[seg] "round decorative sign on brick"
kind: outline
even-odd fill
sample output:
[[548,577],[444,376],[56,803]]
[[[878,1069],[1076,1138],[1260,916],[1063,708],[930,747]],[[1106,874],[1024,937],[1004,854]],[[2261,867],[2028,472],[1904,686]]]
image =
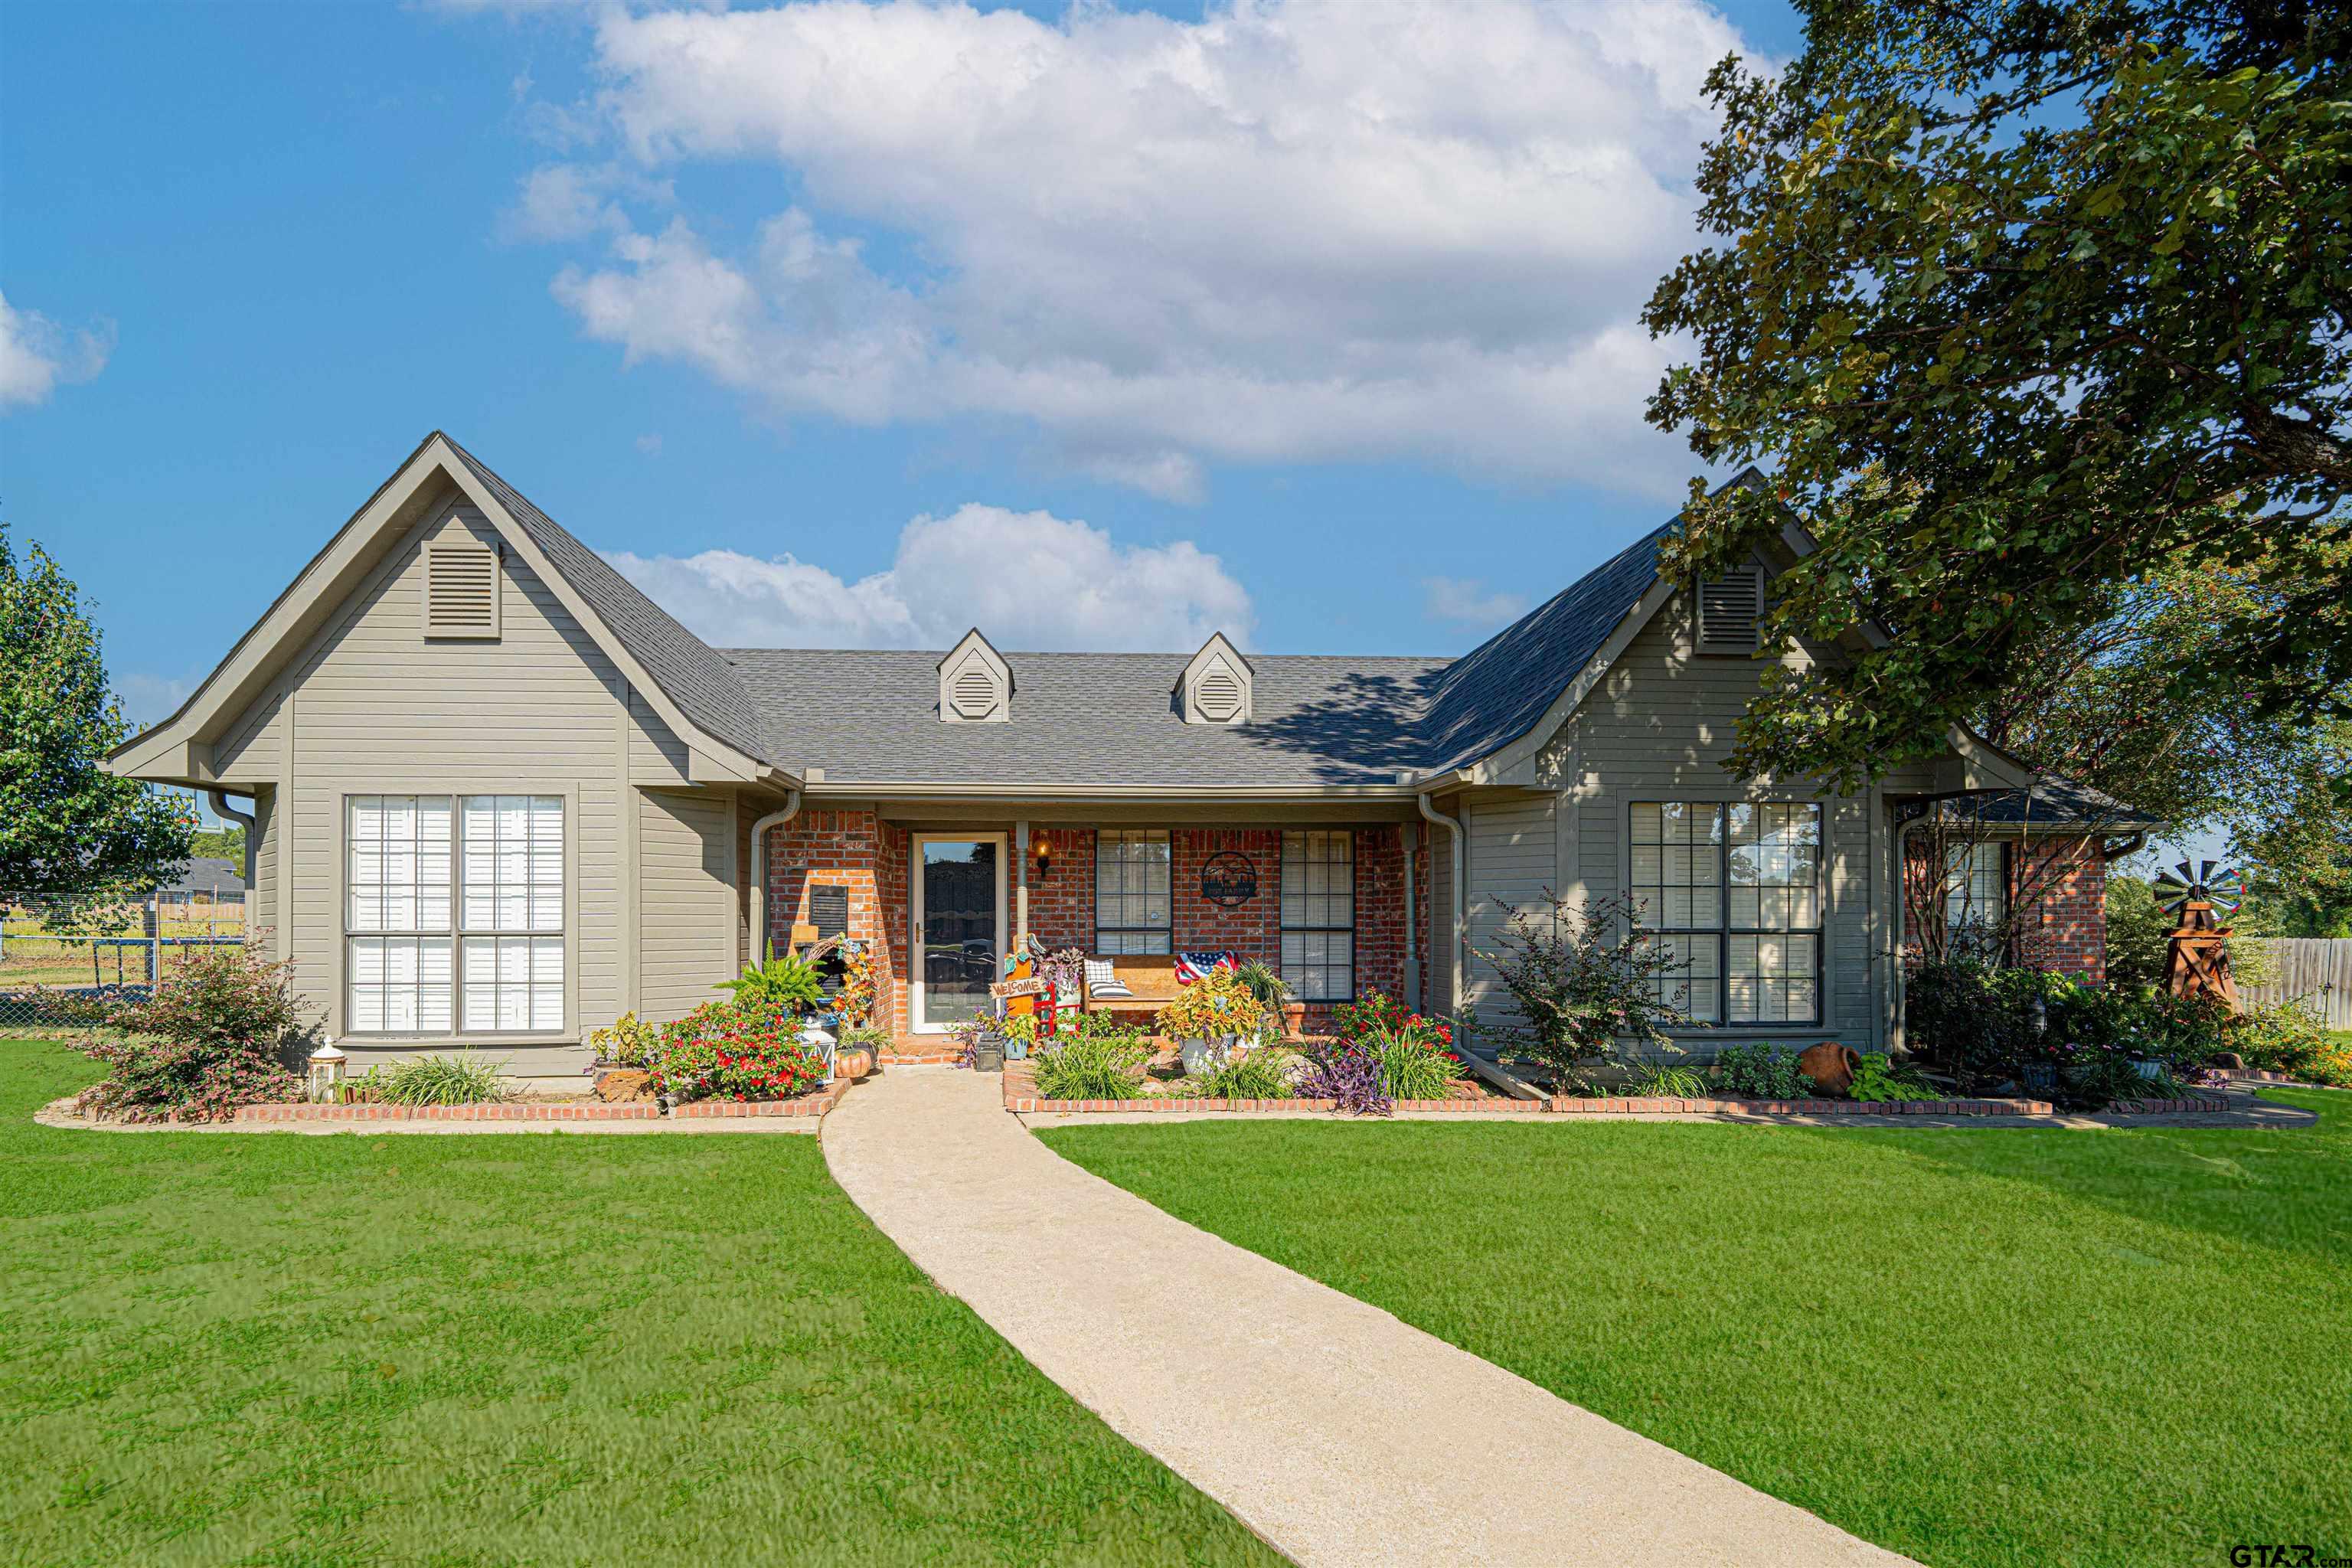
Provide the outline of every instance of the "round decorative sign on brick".
[[1234,851],[1224,851],[1213,856],[1203,864],[1201,879],[1201,894],[1205,901],[1224,907],[1236,907],[1255,898],[1258,890],[1255,867],[1248,857]]

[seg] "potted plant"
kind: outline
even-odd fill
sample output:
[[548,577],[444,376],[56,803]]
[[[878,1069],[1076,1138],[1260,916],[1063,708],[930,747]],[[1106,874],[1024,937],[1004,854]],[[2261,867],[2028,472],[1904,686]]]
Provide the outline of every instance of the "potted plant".
[[1161,1030],[1177,1040],[1187,1076],[1202,1076],[1225,1064],[1239,1037],[1255,1034],[1262,1013],[1260,1001],[1236,972],[1218,968],[1202,979],[1183,986],[1158,1016]]
[[1257,1001],[1260,1016],[1257,1036],[1258,1044],[1270,1044],[1302,1034],[1306,1008],[1276,970],[1262,961],[1253,960],[1239,968],[1238,977]]
[[1002,1072],[1005,1059],[1005,1037],[996,1027],[997,1020],[989,1016],[979,1016],[966,1021],[955,1029],[955,1037],[961,1046],[966,1063],[975,1070],[985,1072]]

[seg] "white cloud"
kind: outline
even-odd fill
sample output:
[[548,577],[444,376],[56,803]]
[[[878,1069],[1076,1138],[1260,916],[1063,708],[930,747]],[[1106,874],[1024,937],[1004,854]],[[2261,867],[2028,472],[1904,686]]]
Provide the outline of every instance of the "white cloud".
[[185,678],[163,677],[141,672],[128,672],[116,679],[113,688],[124,718],[137,729],[143,729],[163,721],[175,711],[194,690],[194,681]]
[[1191,651],[1218,629],[1246,644],[1255,626],[1250,595],[1216,558],[1187,541],[1159,546],[1119,544],[1104,530],[1052,515],[968,503],[946,517],[920,516],[905,525],[890,568],[854,581],[789,555],[769,561],[722,549],[680,557],[607,552],[608,559],[644,591],[709,642],[723,647],[946,647],[976,624],[1003,647],[1042,650]]
[[1432,621],[1448,621],[1455,626],[1500,626],[1527,614],[1527,595],[1490,589],[1475,578],[1454,578],[1451,576],[1426,576],[1421,579],[1421,610]]
[[658,433],[646,433],[636,437],[635,443],[636,448],[641,454],[650,457],[659,457],[663,448],[663,437]]
[[16,310],[0,294],[0,408],[37,405],[47,401],[58,384],[89,381],[102,370],[116,341],[113,324],[103,321],[95,329],[68,331],[36,311]]
[[1517,618],[1529,606],[1526,595],[1502,591],[1491,591],[1479,580],[1434,576],[1423,579],[1425,615],[1433,620],[1474,627],[1493,627]]
[[[604,13],[594,33],[606,124],[642,168],[774,163],[799,196],[744,246],[718,243],[719,223],[684,212],[654,232],[615,234],[604,258],[564,268],[553,288],[591,334],[639,359],[682,360],[782,414],[814,412],[864,423],[982,416],[1026,422],[1066,465],[1180,500],[1202,493],[1202,462],[1406,457],[1509,478],[1581,478],[1667,496],[1688,471],[1678,444],[1644,427],[1640,408],[1671,355],[1633,321],[1655,279],[1692,241],[1688,177],[1711,121],[1698,91],[1705,70],[1741,40],[1700,0],[1514,0],[1428,7],[1322,0],[1241,0],[1194,23],[1081,4],[1058,23],[958,5],[810,0],[765,11]],[[881,267],[845,227],[907,239]],[[604,223],[601,205],[558,205],[578,234]]]

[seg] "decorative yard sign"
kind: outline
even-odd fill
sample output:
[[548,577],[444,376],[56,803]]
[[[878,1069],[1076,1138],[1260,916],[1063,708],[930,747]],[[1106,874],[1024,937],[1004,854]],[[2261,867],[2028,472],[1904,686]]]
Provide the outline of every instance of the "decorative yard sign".
[[1257,879],[1254,863],[1248,857],[1234,851],[1224,851],[1213,856],[1202,867],[1200,893],[1205,901],[1230,908],[1248,902],[1257,896]]

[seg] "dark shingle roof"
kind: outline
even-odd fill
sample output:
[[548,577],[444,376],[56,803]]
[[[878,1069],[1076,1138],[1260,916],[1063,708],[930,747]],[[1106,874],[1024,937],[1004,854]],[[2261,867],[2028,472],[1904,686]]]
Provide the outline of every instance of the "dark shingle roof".
[[1243,726],[1185,725],[1174,692],[1189,654],[1007,653],[1015,686],[1009,722],[945,723],[937,715],[937,651],[712,649],[453,439],[451,447],[690,721],[748,754],[790,772],[823,767],[826,784],[1156,784],[1238,788],[1396,784],[1400,775],[1466,766],[1528,732],[1656,581],[1658,546],[1676,523],[1657,529],[1461,658],[1255,655],[1251,721]]
[[1658,546],[1675,524],[1655,530],[1446,668],[1434,691],[1423,724],[1426,748],[1425,768],[1433,771],[1466,766],[1526,734],[1580,673],[1656,580]]
[[775,765],[761,714],[728,663],[614,568],[444,432],[444,439],[573,589],[579,593],[661,689],[694,724],[748,755]]
[[207,857],[192,857],[183,864],[174,876],[157,884],[155,891],[162,894],[201,892],[217,894],[241,894],[247,889],[240,863],[226,858]]
[[824,767],[827,787],[845,783],[1169,784],[1237,788],[1395,783],[1398,771],[1413,766],[1423,749],[1414,729],[1427,690],[1447,662],[1439,658],[1255,655],[1251,722],[1239,726],[1185,724],[1174,696],[1188,654],[1005,653],[1015,683],[1008,721],[950,724],[938,717],[938,654],[932,651],[741,649],[722,650],[768,715],[781,767]]
[[1967,798],[1948,804],[1950,812],[1992,825],[2023,824],[2030,828],[2094,828],[2106,832],[2124,833],[2162,826],[2162,819],[2141,811],[2093,786],[2047,773],[2030,791],[2016,790]]

